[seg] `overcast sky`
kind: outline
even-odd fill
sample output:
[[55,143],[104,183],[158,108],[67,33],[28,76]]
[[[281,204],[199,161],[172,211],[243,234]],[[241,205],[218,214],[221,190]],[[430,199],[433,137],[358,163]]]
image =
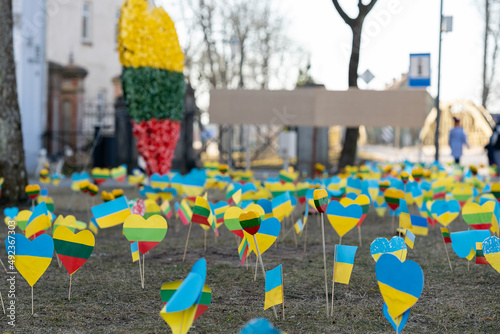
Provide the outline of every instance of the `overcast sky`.
[[[395,78],[408,71],[410,53],[431,53],[432,86],[428,90],[434,96],[436,92],[438,52],[439,14],[439,0],[379,0],[365,21],[359,70],[359,75],[368,69],[376,76],[368,87],[360,80],[360,88],[382,89]],[[289,24],[289,36],[310,53],[312,66],[311,73],[316,81],[325,84],[329,90],[344,90],[348,88],[347,75],[352,35],[350,30],[337,13],[330,0],[281,0],[281,9]],[[480,101],[482,72],[483,24],[482,14],[477,0],[444,0],[444,15],[453,17],[453,32],[443,35],[442,55],[441,100],[446,101],[454,99],[472,99],[476,102]],[[180,19],[180,14],[175,3],[182,0],[159,0],[167,10],[175,22]],[[357,8],[352,0],[341,0],[347,13],[356,14]],[[182,45],[185,36],[179,31],[179,37]]]

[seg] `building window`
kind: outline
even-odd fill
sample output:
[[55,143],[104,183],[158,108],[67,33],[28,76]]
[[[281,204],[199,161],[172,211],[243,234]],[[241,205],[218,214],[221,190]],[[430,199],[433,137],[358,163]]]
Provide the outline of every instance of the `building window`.
[[82,42],[85,43],[91,43],[91,4],[87,2],[86,1],[83,5],[82,18]]

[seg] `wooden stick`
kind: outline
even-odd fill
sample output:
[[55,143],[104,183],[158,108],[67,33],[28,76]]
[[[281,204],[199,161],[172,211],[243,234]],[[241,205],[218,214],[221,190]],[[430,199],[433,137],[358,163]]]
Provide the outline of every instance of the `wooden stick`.
[[396,231],[395,230],[395,215],[392,215],[391,226],[392,224],[392,232]]
[[284,235],[282,238],[282,241],[287,237],[290,232],[294,231],[294,226],[292,226]]
[[[263,274],[264,280],[266,279],[266,275],[264,266],[260,252],[258,246],[256,238],[254,233],[254,235],[253,236],[257,253],[258,261],[259,259],[261,267]],[[276,306],[271,307],[273,308],[274,314],[276,319],[278,319],[277,313],[275,307]]]
[[70,300],[71,292],[72,275],[70,275],[69,291],[68,296],[68,300]]
[[360,225],[356,226],[358,227],[358,235],[359,243],[359,247],[362,247],[362,240],[361,231],[361,227]]
[[33,286],[31,286],[31,292],[32,306],[32,315],[34,314],[34,310],[33,303],[34,305],[33,290]]
[[333,270],[332,287],[332,293],[331,310],[331,315],[333,318],[334,313],[333,312],[334,294],[335,275],[335,265],[336,267],[335,254],[334,257],[334,263]]
[[326,305],[326,311],[327,319],[329,316],[328,289],[327,278],[327,274],[326,255],[325,239],[324,226],[324,220],[323,213],[321,213],[321,219],[322,239],[323,251],[324,267],[325,285]]
[[7,273],[7,270],[3,262],[4,261],[0,259],[0,262],[6,273]]
[[339,243],[340,246],[342,243],[342,236],[340,236]]
[[[295,222],[293,214],[293,211],[291,214],[291,221],[292,229],[296,229],[294,227]],[[294,237],[295,245],[296,249],[298,247],[297,234],[298,233],[294,233]]]
[[307,221],[306,224],[305,229],[304,244],[304,252],[306,252],[307,242]]
[[453,271],[449,255],[446,244],[444,240],[444,238],[442,238],[443,240],[444,246],[446,253],[449,265],[451,271]]
[[283,319],[284,321],[285,319],[285,313],[284,296],[284,281],[283,270],[283,266],[281,266],[281,270],[282,284],[283,301],[282,303]]
[[204,230],[204,250],[206,253],[207,245],[207,240],[206,242],[207,234],[207,230]]
[[182,262],[183,261],[184,263],[185,259],[186,253],[188,245],[189,239],[192,223],[189,223],[189,228],[186,242],[185,247],[183,258]]
[[143,286],[143,282],[142,269],[140,257],[140,251],[139,254],[139,258],[138,260],[140,272],[141,288]]
[[0,293],[0,298],[2,305],[3,313],[6,314],[5,308],[4,305],[3,298],[1,292]]
[[142,273],[142,287],[144,290],[145,280],[145,252],[143,255]]
[[255,266],[254,277],[254,281],[256,281],[257,270],[258,260],[258,256],[256,253],[256,261]]
[[32,212],[34,209],[35,204],[34,206],[34,204],[35,202],[33,198],[32,200]]
[[468,260],[467,265],[468,273],[470,269],[470,262],[468,259],[467,262]]

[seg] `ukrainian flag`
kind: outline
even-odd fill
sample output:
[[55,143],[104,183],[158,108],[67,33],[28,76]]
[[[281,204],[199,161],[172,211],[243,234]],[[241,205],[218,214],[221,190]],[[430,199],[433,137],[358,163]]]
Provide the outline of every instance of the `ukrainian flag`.
[[284,302],[283,289],[282,266],[281,264],[275,268],[266,272],[265,285],[265,301],[264,310],[276,305],[280,304]]
[[36,206],[33,211],[27,223],[25,231],[25,236],[28,238],[50,227],[51,225],[50,214],[48,210],[45,202],[42,202]]
[[334,283],[349,284],[350,278],[353,268],[355,255],[357,250],[357,246],[335,245],[334,270]]
[[274,217],[275,217],[281,222],[286,215],[290,212],[291,212],[292,208],[290,196],[290,194],[287,190],[285,193],[276,197],[272,200],[273,212]]
[[108,228],[123,223],[125,220],[131,213],[125,195],[114,200],[92,207],[91,209],[96,221],[100,228]]
[[131,248],[132,261],[135,262],[138,260],[139,260],[139,256],[138,241],[136,241],[130,244]]
[[270,200],[266,199],[259,199],[256,204],[262,207],[264,211],[265,214],[262,220],[265,220],[269,218],[273,217],[273,210],[272,203]]
[[294,225],[295,230],[296,234],[300,234],[302,232],[304,225],[301,219],[299,219]]
[[415,236],[410,229],[406,229],[405,238],[405,243],[412,249],[413,249],[415,240]]
[[428,236],[428,227],[427,220],[426,218],[414,215],[411,215],[411,223],[412,227],[411,230],[414,235]]
[[94,217],[91,217],[89,226],[89,230],[96,235],[98,234],[98,226],[97,222],[96,222]]

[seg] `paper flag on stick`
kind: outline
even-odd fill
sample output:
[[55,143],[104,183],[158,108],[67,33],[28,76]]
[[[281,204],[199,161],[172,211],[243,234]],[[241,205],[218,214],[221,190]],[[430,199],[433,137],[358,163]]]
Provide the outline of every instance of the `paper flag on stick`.
[[54,251],[54,245],[52,237],[45,234],[38,237],[31,242],[24,236],[20,234],[14,234],[7,237],[5,244],[8,256],[14,256],[14,264],[19,273],[25,278],[29,285],[33,287],[34,285],[50,265]]
[[471,202],[465,204],[462,209],[462,215],[465,222],[470,225],[473,229],[478,230],[488,230],[491,226],[493,215],[495,208],[495,202],[489,201],[480,206],[479,204]]
[[490,236],[483,241],[482,246],[483,253],[486,260],[496,271],[500,273],[500,239],[495,236]]
[[482,242],[477,242],[476,245],[476,255],[475,253],[476,259],[476,264],[478,264],[487,265],[488,263],[484,256]]
[[132,261],[135,262],[140,259],[138,246],[138,242],[136,241],[137,242],[133,242],[130,244],[131,248]]
[[138,246],[139,250],[143,255],[160,243],[165,237],[167,232],[168,226],[167,222],[164,217],[157,215],[152,216],[146,220],[142,217],[138,215],[129,215],[126,219],[123,225],[123,233],[129,242],[133,242],[138,241]]
[[95,238],[91,231],[85,230],[76,234],[65,226],[59,226],[54,232],[54,247],[57,254],[62,263],[70,275],[76,272],[88,259],[92,253],[95,245]]
[[392,326],[396,333],[401,333],[401,332],[404,328],[407,322],[410,313],[410,309],[409,309],[403,313],[403,314],[396,318],[392,318],[390,314],[388,313],[388,309],[387,304],[384,303],[383,307],[383,311],[384,315],[389,322]]
[[351,275],[354,265],[354,260],[357,248],[357,246],[335,245],[334,268],[334,283],[350,284],[349,283]]
[[224,223],[225,225],[228,229],[230,231],[236,235],[241,238],[243,238],[243,230],[240,224],[239,219],[240,216],[243,212],[243,210],[237,207],[231,207],[226,210],[226,211],[224,215]]
[[37,198],[40,192],[40,186],[36,184],[32,184],[34,185],[28,185],[25,187],[25,191],[29,198],[33,200]]
[[327,213],[329,222],[341,238],[343,236],[353,228],[355,227],[362,217],[363,211],[361,206],[357,204],[351,204],[345,207],[339,202],[335,201],[331,201],[327,207]]
[[407,229],[405,235],[405,242],[409,248],[413,249],[415,240],[415,235],[413,234],[411,230]]
[[210,206],[207,200],[201,196],[197,196],[196,199],[195,204],[193,208],[193,213],[191,218],[191,222],[194,223],[205,225],[210,227],[211,225],[208,220],[209,217],[211,212]]
[[259,229],[261,224],[261,220],[260,216],[257,212],[253,211],[248,211],[250,212],[244,212],[240,214],[239,221],[241,226],[245,232],[251,235],[253,235],[257,233]]
[[238,252],[241,263],[244,265],[247,255],[248,257],[249,251],[249,246],[248,242],[246,238],[243,238],[238,248]]
[[110,173],[112,178],[118,182],[124,182],[127,175],[127,168],[123,165],[120,166],[115,168],[110,169]]
[[423,289],[424,281],[424,276],[421,268],[416,262],[409,260],[402,263],[396,256],[385,254],[378,259],[375,269],[378,284],[383,298],[387,306],[390,317],[394,319],[402,315],[414,305],[418,300]]
[[65,217],[61,215],[57,217],[58,218],[54,221],[53,228],[53,233],[55,233],[55,232],[59,226],[64,226],[70,230],[73,233],[76,229],[77,224],[75,216],[69,215]]
[[393,255],[402,261],[406,261],[407,251],[405,242],[403,238],[396,236],[389,241],[384,238],[378,238],[373,241],[370,247],[370,252],[373,259],[377,262],[383,254],[391,254]]
[[172,330],[173,334],[183,334],[188,332],[193,322],[202,314],[207,310],[211,302],[212,296],[212,292],[210,288],[204,284],[206,277],[206,263],[205,259],[200,259],[194,265],[191,271],[184,281],[179,284],[180,281],[164,284],[162,287],[162,301],[166,303],[160,313],[161,317],[165,320]]
[[456,200],[437,200],[432,203],[431,210],[432,218],[436,219],[439,223],[445,227],[447,226],[457,218],[460,213],[460,203]]
[[464,231],[451,233],[452,247],[456,254],[461,258],[466,258],[470,255],[472,249],[475,255],[475,247],[477,242],[483,242],[486,238],[490,237],[490,232],[487,230],[472,230],[468,231]]
[[32,212],[29,210],[23,210],[19,212],[16,218],[17,225],[21,231],[25,231],[27,223],[28,223],[30,216],[31,218]]
[[390,209],[394,211],[398,209],[400,204],[400,199],[404,199],[404,192],[401,190],[394,188],[388,188],[384,193],[384,197]]
[[411,222],[412,226],[411,230],[413,234],[423,236],[427,236],[428,234],[428,225],[427,220],[426,218],[414,215],[411,215]]
[[266,271],[265,280],[265,299],[264,310],[276,305],[280,304],[284,302],[283,289],[282,264],[281,264],[275,268],[271,270]]
[[328,203],[328,194],[326,190],[324,189],[316,189],[313,194],[314,198],[314,203],[317,210],[321,213],[325,213],[327,209]]
[[[255,235],[258,244],[258,248],[261,255],[272,246],[272,245],[276,240],[281,230],[281,224],[277,218],[272,217],[261,222],[260,227]],[[257,251],[253,237],[245,231],[245,237],[249,245],[249,248],[257,255]]]
[[93,207],[91,209],[94,217],[100,228],[107,228],[118,225],[124,222],[125,220],[131,213],[125,196],[116,199]]
[[192,213],[193,215],[191,208],[188,203],[186,199],[183,199],[181,202],[177,211],[178,215],[180,219],[184,225],[188,225],[191,221]]
[[288,191],[276,197],[272,200],[273,214],[274,218],[275,217],[281,222],[285,216],[287,216],[292,209],[290,194]]
[[361,218],[357,224],[360,227],[362,223],[366,217],[368,213],[370,206],[370,198],[367,196],[362,194],[355,197],[357,198],[354,199],[350,199],[346,197],[341,199],[340,202],[342,205],[347,206],[351,204],[357,204],[361,206],[363,211],[362,217]]
[[42,202],[36,206],[33,211],[27,223],[25,231],[25,237],[29,238],[50,227],[51,225],[50,214],[48,210],[45,202]]

